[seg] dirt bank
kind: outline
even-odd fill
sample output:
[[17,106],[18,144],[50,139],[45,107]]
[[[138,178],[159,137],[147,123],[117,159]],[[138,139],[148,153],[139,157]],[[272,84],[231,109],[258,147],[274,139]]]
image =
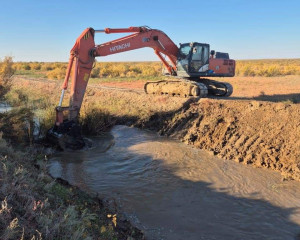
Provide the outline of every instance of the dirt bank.
[[177,112],[166,116],[161,116],[153,117],[151,122],[148,122],[145,127],[157,126],[159,122],[160,126],[156,129],[160,134],[175,137],[185,142],[199,148],[208,150],[224,159],[232,160],[246,164],[250,164],[257,167],[265,167],[280,171],[285,178],[293,178],[300,181],[300,106],[295,104],[262,102],[254,101],[240,101],[201,99],[202,100],[187,105]]
[[[259,78],[246,78],[239,81],[232,79],[232,85],[237,85],[234,95],[227,99],[195,99],[173,98],[165,96],[150,96],[142,93],[138,87],[136,91],[129,91],[109,89],[101,89],[101,85],[91,85],[88,90],[84,102],[84,107],[91,104],[99,109],[108,111],[115,119],[117,123],[132,125],[157,131],[162,134],[175,137],[187,143],[199,148],[208,150],[223,158],[240,162],[258,167],[265,167],[280,171],[285,178],[292,178],[300,180],[300,104],[294,104],[299,97],[297,93],[300,89],[300,81],[299,77],[292,76],[283,78],[269,78],[266,82]],[[46,82],[33,83],[29,80],[18,80],[18,87],[26,86],[28,91],[31,87],[37,94],[40,90],[41,98],[49,94],[53,97],[57,85]],[[282,84],[289,86],[285,95],[282,91]],[[268,91],[269,87],[272,81],[272,90]],[[253,89],[252,95],[246,89]],[[57,99],[59,98],[59,90],[56,91]],[[124,84],[118,87],[125,88]],[[137,85],[142,85],[138,81]],[[131,86],[127,83],[126,87]]]

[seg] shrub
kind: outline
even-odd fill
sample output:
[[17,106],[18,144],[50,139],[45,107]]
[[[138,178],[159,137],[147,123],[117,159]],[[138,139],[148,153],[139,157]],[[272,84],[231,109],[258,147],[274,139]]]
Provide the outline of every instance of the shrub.
[[66,74],[66,69],[64,68],[55,68],[55,69],[48,72],[47,74],[47,78],[52,79],[64,79],[64,78]]
[[15,71],[13,67],[13,62],[12,57],[5,57],[3,61],[0,64],[0,97],[1,97],[10,90],[11,85],[12,77]]
[[132,71],[128,71],[130,72],[127,72],[126,76],[129,77],[136,77],[137,73],[136,75],[136,72]]
[[34,115],[30,108],[22,107],[24,108],[15,109],[11,111],[8,113],[2,114],[0,115],[1,119],[0,129],[3,134],[4,138],[11,139],[14,144],[26,144],[30,143],[31,144],[33,140],[34,122]]
[[35,70],[41,70],[41,64],[36,62],[34,63],[30,63],[30,69]]
[[53,70],[53,68],[52,64],[48,63],[43,63],[41,67],[41,70],[45,71],[49,71]]
[[36,114],[39,120],[39,124],[38,133],[39,137],[44,136],[46,135],[46,131],[50,129],[54,124],[55,117],[56,115],[55,107],[54,105],[50,105],[44,109],[39,109]]
[[100,67],[94,67],[92,70],[91,74],[91,78],[96,78],[100,77]]
[[252,66],[246,66],[243,72],[243,75],[246,76],[255,76],[256,75],[255,72],[251,67]]
[[26,64],[23,65],[24,70],[31,70],[31,66],[30,65],[26,63]]

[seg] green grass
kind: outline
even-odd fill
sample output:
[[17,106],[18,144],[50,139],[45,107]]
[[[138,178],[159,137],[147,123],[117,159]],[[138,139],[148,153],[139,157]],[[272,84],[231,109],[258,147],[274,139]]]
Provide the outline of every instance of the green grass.
[[15,75],[19,75],[35,78],[47,78],[47,77],[46,73],[38,70],[16,70]]
[[[89,83],[94,84],[104,83],[117,82],[127,82],[146,81],[150,81],[161,80],[163,76],[138,76],[134,77],[102,77],[92,78],[92,76],[89,80]],[[18,76],[25,76],[31,78],[50,78],[48,77],[47,76],[47,72],[36,70],[16,70],[15,75]],[[59,80],[63,80],[63,79],[62,75]],[[57,80],[55,77],[53,80]]]
[[138,77],[111,77],[95,78],[91,78],[89,79],[89,83],[94,84],[105,83],[118,82],[128,82],[145,81],[150,81],[161,80],[163,76],[147,76],[145,77],[142,76]]

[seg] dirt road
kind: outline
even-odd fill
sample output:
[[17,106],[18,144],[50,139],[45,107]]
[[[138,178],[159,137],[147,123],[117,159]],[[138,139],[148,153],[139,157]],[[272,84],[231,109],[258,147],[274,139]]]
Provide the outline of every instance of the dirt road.
[[[284,179],[292,178],[300,181],[300,103],[300,75],[274,78],[249,77],[228,79],[234,87],[234,94],[229,99],[216,99],[208,98],[198,100],[164,96],[152,96],[142,93],[143,82],[93,84],[89,86],[84,102],[83,109],[90,104],[107,111],[116,119],[116,123],[132,125],[157,131],[163,135],[171,136],[179,139],[198,148],[207,150],[223,158],[259,167],[270,168],[281,172]],[[16,82],[17,88],[32,88],[36,93],[40,92],[42,96],[55,95],[59,98],[59,91],[57,82],[45,80],[41,81],[23,80],[19,78]]]

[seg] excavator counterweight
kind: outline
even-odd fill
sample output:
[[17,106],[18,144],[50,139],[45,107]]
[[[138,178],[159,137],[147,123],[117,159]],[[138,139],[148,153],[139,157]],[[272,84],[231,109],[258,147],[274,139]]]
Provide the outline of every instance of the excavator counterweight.
[[[77,39],[73,47],[70,52],[70,58],[64,82],[62,86],[62,91],[58,106],[56,108],[56,118],[55,125],[47,132],[47,138],[62,149],[68,148],[75,149],[81,149],[85,144],[80,132],[81,132],[78,119],[81,106],[87,85],[93,66],[96,57],[101,57],[146,47],[150,47],[162,62],[163,65],[166,70],[166,75],[171,76],[172,80],[164,80],[153,82],[147,82],[144,87],[146,94],[167,94],[171,96],[196,97],[205,97],[209,94],[216,96],[220,96],[227,97],[231,95],[233,90],[229,83],[216,81],[207,79],[207,77],[233,77],[235,74],[235,61],[229,58],[228,53],[220,53],[210,50],[209,44],[195,42],[180,44],[179,48],[163,31],[143,26],[141,27],[117,28],[119,29],[106,28],[102,30],[95,30],[92,28],[86,28]],[[130,35],[111,41],[97,45],[94,43],[94,35],[99,32],[108,34],[119,33],[131,33]],[[71,85],[69,107],[62,107],[65,90],[67,89],[70,76],[71,76]],[[67,115],[66,119],[63,118]]]

